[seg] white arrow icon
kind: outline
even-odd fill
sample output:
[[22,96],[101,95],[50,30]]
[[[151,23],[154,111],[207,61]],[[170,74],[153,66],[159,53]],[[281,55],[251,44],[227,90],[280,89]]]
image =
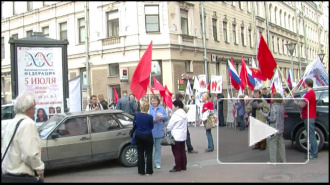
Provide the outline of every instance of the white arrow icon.
[[278,130],[272,127],[268,126],[268,124],[266,124],[250,116],[249,119],[250,120],[249,123],[250,127],[249,132],[249,146],[251,146],[260,141],[268,137],[269,136],[274,134],[278,132]]

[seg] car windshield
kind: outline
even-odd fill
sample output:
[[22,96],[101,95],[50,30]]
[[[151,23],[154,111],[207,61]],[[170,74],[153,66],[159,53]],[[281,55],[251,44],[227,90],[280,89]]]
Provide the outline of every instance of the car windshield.
[[41,138],[45,137],[51,130],[53,130],[54,126],[55,128],[59,122],[64,119],[65,115],[63,114],[57,114],[53,116],[50,119],[43,123],[43,125],[38,128],[38,132],[39,132]]
[[12,118],[16,115],[15,114],[13,110],[13,106],[2,106],[1,109],[1,120],[3,120],[14,119]]

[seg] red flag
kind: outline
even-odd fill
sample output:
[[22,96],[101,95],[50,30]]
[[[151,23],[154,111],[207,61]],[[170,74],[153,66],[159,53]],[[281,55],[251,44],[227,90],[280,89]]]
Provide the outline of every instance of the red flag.
[[169,89],[168,91],[166,84],[165,86],[165,90],[163,91],[164,93],[163,100],[167,107],[171,109],[172,109],[172,100],[171,96],[172,98],[172,93],[170,93]]
[[117,103],[119,99],[119,98],[116,90],[114,86],[113,88],[114,89],[115,103]]
[[130,89],[132,93],[137,99],[138,102],[142,96],[143,97],[146,93],[147,91],[147,87],[149,83],[149,77],[151,70],[152,49],[152,42],[151,40],[150,44],[142,57],[136,68],[132,77],[132,80],[130,85]]
[[242,58],[242,65],[240,73],[239,77],[240,75],[241,85],[241,89],[245,89],[246,85],[247,85],[248,77],[246,67],[246,65],[243,59],[243,55]]
[[255,78],[256,78],[262,81],[266,81],[267,80],[264,76],[263,78],[261,71],[259,69],[250,67],[250,69],[252,72],[252,77]]
[[156,90],[160,91],[164,91],[165,89],[165,87],[154,77],[156,76],[153,76],[154,88]]
[[271,92],[272,94],[277,92],[276,91],[276,90],[274,82],[273,82],[271,86]]
[[276,68],[277,64],[266,43],[262,35],[261,34],[259,45],[258,53],[257,58],[259,62],[259,67],[263,77],[268,78],[266,79],[271,79],[274,74],[274,69]]

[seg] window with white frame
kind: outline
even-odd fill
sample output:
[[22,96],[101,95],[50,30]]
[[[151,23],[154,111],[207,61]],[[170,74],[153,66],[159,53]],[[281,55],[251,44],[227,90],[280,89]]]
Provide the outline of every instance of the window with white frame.
[[49,26],[44,27],[42,28],[42,32],[45,37],[49,37]]
[[17,12],[17,8],[18,4],[17,5],[18,2],[13,1],[13,15],[15,15],[19,12]]
[[272,48],[274,53],[275,53],[275,49],[274,36],[272,36]]
[[85,28],[85,22],[84,18],[81,18],[79,19],[78,20],[79,36],[79,43],[84,43],[85,41],[85,35],[86,37]]
[[241,41],[243,46],[245,46],[244,37],[244,27],[241,27]]
[[239,3],[239,9],[243,10],[241,9],[243,9],[243,4],[242,6],[243,2],[239,1],[238,5]]
[[236,37],[236,25],[234,24],[232,24],[233,40],[233,41],[236,45],[237,44]]
[[285,50],[284,49],[285,47],[284,42],[285,44],[284,39],[282,39],[282,52],[284,56],[285,54]]
[[109,75],[110,77],[114,77],[119,76],[119,64],[117,63],[112,63],[114,64],[109,64]]
[[[151,76],[155,76],[155,77],[158,81],[159,82],[162,84],[162,62],[160,61],[152,61],[151,74]],[[151,81],[151,85],[154,86],[153,81],[152,79]]]
[[5,48],[4,41],[4,37],[1,37],[1,59],[4,59],[5,57]]
[[252,47],[252,33],[251,29],[248,30],[249,34],[249,42],[251,49]]
[[277,52],[280,53],[280,46],[279,43],[280,45],[279,41],[280,42],[278,37],[277,39]]
[[186,10],[180,9],[181,23],[181,28],[182,34],[188,35],[188,11]]
[[247,10],[250,14],[251,10],[251,2],[247,2]]
[[60,23],[60,40],[64,40],[67,39],[67,22],[63,22],[65,23]]
[[26,35],[27,37],[31,36],[33,31],[31,30],[27,31],[26,30]]
[[107,29],[108,33],[107,36],[110,37],[118,37],[119,35],[119,15],[118,10],[116,10],[114,11],[108,12],[107,15]]
[[227,42],[228,42],[227,31],[227,22],[224,21],[223,24],[223,29],[224,41]]
[[27,1],[27,11],[32,11],[33,9],[33,1]]
[[157,5],[146,5],[145,8],[145,12],[146,32],[160,32],[159,17],[159,6]]
[[188,72],[193,72],[193,70],[192,61],[187,60],[186,62],[185,60],[185,71]]
[[217,19],[212,18],[212,24],[213,32],[213,36],[215,41],[218,41],[217,34]]

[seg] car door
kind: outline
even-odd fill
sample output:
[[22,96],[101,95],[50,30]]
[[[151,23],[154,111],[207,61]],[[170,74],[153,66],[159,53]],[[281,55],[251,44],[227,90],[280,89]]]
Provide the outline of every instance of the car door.
[[112,158],[117,158],[119,149],[124,142],[126,142],[129,136],[125,133],[118,122],[113,117],[110,113],[109,114],[95,115],[88,117],[91,125],[91,130],[92,152],[92,160],[94,161]]
[[329,130],[329,94],[328,90],[325,90],[321,95],[317,103],[317,109],[316,116],[317,122],[322,124],[322,126],[326,129],[324,130]]
[[58,133],[59,137],[54,139],[48,137],[47,146],[49,163],[52,168],[54,167],[67,165],[87,162],[91,162],[91,138],[88,127],[87,122],[87,116],[78,117],[72,118],[67,119],[58,126],[53,132]]

